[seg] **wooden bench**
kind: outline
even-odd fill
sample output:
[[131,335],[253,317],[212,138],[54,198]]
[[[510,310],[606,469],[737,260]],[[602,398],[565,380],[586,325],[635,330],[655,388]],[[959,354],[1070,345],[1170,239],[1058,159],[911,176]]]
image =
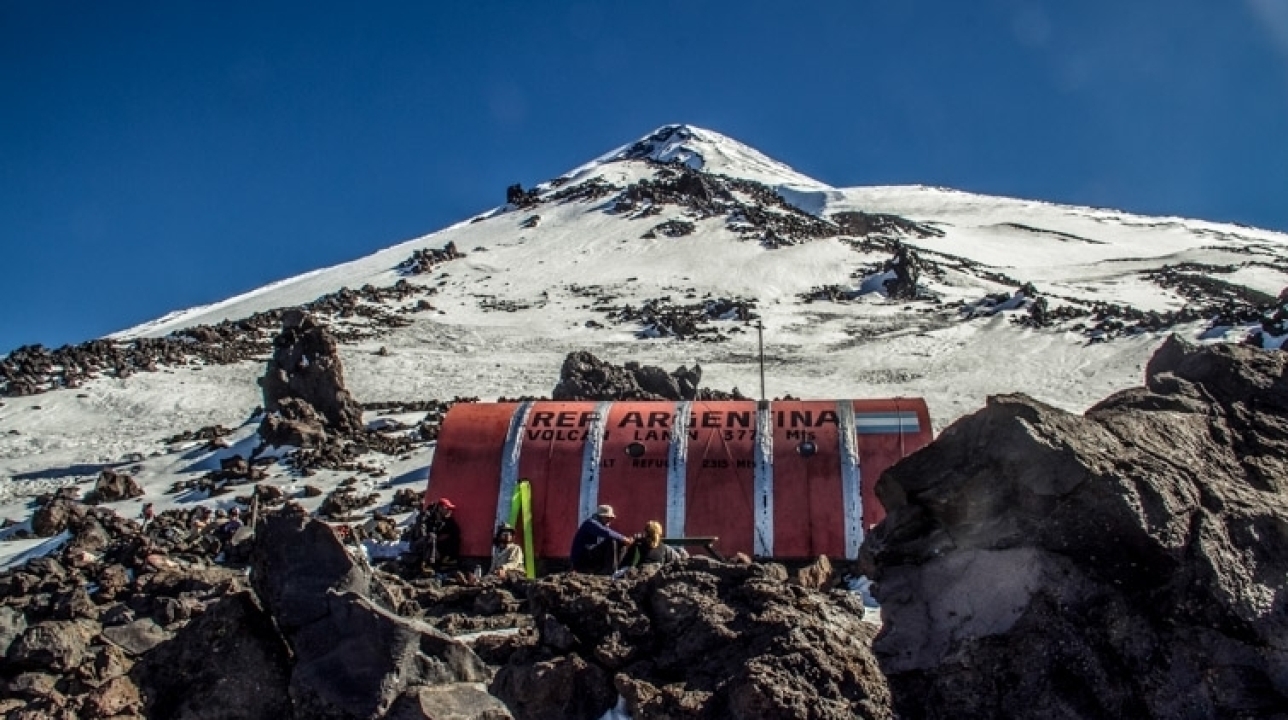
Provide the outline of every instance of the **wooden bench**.
[[662,538],[662,542],[668,546],[685,548],[692,547],[700,547],[717,560],[724,561],[724,559],[716,550],[714,546],[718,541],[718,537],[714,536],[696,536],[690,537]]

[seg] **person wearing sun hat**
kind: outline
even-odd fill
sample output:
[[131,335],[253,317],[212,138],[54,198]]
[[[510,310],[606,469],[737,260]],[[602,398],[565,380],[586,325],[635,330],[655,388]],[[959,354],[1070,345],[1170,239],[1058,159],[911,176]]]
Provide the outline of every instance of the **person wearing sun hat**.
[[515,529],[507,523],[499,525],[494,537],[491,563],[488,574],[504,579],[508,577],[521,577],[524,573],[524,556],[522,548],[514,541]]
[[632,544],[632,539],[608,527],[616,517],[613,507],[607,504],[598,506],[594,515],[584,521],[575,534],[570,552],[570,560],[574,571],[589,574],[611,575],[615,571],[620,552]]

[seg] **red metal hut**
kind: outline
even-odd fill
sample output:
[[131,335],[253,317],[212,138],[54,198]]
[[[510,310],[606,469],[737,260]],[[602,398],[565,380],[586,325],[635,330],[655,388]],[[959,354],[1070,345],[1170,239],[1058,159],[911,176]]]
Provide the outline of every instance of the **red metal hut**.
[[544,401],[453,405],[443,421],[428,480],[426,503],[445,496],[453,500],[462,530],[462,556],[488,556],[493,528],[510,516],[511,498],[520,479],[531,481],[535,553],[542,558],[567,558],[574,531],[601,504],[613,504],[618,518],[613,527],[625,533],[639,532],[650,519],[662,522],[668,537],[717,535],[721,552],[775,558],[856,557],[865,532],[886,515],[873,490],[879,475],[894,462],[930,442],[932,435],[927,406],[920,397],[871,400],[642,402]]

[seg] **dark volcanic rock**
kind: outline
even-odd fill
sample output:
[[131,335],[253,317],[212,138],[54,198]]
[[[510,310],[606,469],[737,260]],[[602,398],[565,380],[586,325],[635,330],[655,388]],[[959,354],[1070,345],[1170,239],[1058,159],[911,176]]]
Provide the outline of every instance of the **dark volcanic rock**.
[[509,720],[513,717],[503,703],[473,683],[455,683],[435,686],[416,686],[404,692],[384,716],[384,720]]
[[892,299],[915,299],[918,295],[917,283],[920,275],[920,262],[915,252],[905,244],[897,243],[895,250],[895,256],[885,264],[885,270],[895,272],[895,278],[886,280],[884,284],[888,296]]
[[1193,347],[1171,338],[1148,364],[1146,388],[1123,391],[1078,417],[1021,396],[992,397],[985,409],[948,427],[934,443],[887,470],[876,489],[889,514],[863,545],[888,625],[875,646],[901,716],[911,718],[1283,717],[1288,698],[1288,356],[1232,345]]
[[372,581],[370,571],[356,563],[327,524],[310,519],[303,509],[296,505],[288,505],[284,510],[270,515],[256,528],[257,541],[252,556],[251,580],[256,592],[287,635],[324,617],[331,612],[326,591],[369,593]]
[[465,257],[463,253],[459,252],[453,242],[449,242],[440,249],[428,248],[416,250],[409,259],[400,264],[397,268],[401,273],[411,275],[428,273],[437,266],[449,261]]
[[342,433],[355,433],[363,429],[361,407],[346,389],[336,341],[329,331],[302,311],[294,310],[283,313],[281,333],[274,339],[274,353],[260,382],[263,389],[265,408],[270,412],[279,411],[281,402],[287,398],[296,398],[308,404],[324,417],[328,426]]
[[691,400],[699,397],[700,391],[698,387],[701,377],[701,367],[696,365],[691,369],[681,366],[671,374],[656,366],[642,366],[638,363],[629,362],[622,368],[600,360],[589,352],[580,351],[568,354],[561,370],[560,381],[552,393],[553,400]]
[[28,626],[25,616],[21,612],[10,607],[0,605],[0,659],[6,657],[12,644],[24,633]]
[[862,604],[849,593],[823,594],[784,582],[781,567],[723,564],[701,556],[653,573],[637,571],[618,581],[582,575],[555,576],[532,584],[528,594],[541,643],[516,650],[490,686],[493,693],[505,700],[517,718],[597,718],[623,696],[633,717],[733,718],[890,718],[890,697],[868,644],[877,628],[864,622]]
[[179,632],[172,641],[160,645],[136,666],[132,675],[148,699],[147,711],[150,717],[181,717],[196,720],[232,720],[236,718],[279,720],[293,716],[288,692],[289,651],[270,618],[251,593],[243,591],[222,598]]
[[86,499],[87,503],[93,504],[113,502],[141,496],[145,493],[131,475],[116,472],[110,469],[106,469],[101,472],[94,489]]
[[260,426],[258,433],[265,443],[276,446],[292,446],[304,448],[314,448],[326,445],[328,438],[325,419],[306,401],[288,397],[279,401],[277,411],[266,416]]
[[401,693],[411,686],[482,681],[486,678],[486,669],[481,660],[466,646],[425,624],[399,617],[374,605],[369,599],[352,593],[327,595],[328,616],[293,633],[292,644],[297,657],[289,688],[298,716],[316,718],[376,717],[388,710]]
[[43,621],[29,626],[9,649],[8,657],[15,667],[48,670],[58,673],[67,672],[77,667],[85,656],[89,642],[100,631],[97,623],[85,620],[68,620],[64,621]]
[[84,516],[84,506],[62,496],[57,496],[36,511],[32,519],[32,529],[34,534],[41,537],[50,537],[56,535],[64,530]]
[[644,399],[644,393],[633,374],[625,369],[600,360],[589,352],[581,351],[568,354],[560,372],[560,381],[552,393],[553,400],[613,399]]

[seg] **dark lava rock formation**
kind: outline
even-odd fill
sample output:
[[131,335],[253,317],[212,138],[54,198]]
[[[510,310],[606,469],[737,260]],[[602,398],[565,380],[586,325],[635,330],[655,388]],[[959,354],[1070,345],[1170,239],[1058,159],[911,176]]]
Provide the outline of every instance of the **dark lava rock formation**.
[[[104,338],[51,350],[38,344],[19,347],[0,358],[0,396],[32,395],[63,388],[76,388],[93,378],[108,376],[124,379],[140,372],[154,372],[165,366],[180,366],[194,362],[225,365],[251,360],[270,348],[270,339],[285,315],[299,309],[277,308],[239,319],[183,328],[163,337],[117,341]],[[432,295],[437,291],[401,280],[390,287],[365,285],[357,290],[346,288],[322,296],[300,307],[317,318],[364,318],[364,327],[351,327],[336,333],[340,342],[349,342],[376,336],[387,330],[411,324],[406,314],[432,309],[432,305],[422,297],[415,305],[397,306],[419,295]]]
[[362,431],[362,409],[345,387],[342,367],[335,338],[303,311],[291,311],[284,314],[282,330],[274,341],[274,353],[260,382],[268,415],[261,427],[260,433],[269,443],[302,445],[319,431],[319,418],[326,427],[343,435]]
[[552,393],[553,400],[695,400],[746,399],[736,388],[728,393],[699,387],[702,370],[697,364],[692,369],[682,366],[670,373],[659,367],[630,362],[620,367],[599,359],[587,351],[569,353],[564,362],[559,382]]
[[859,598],[847,592],[824,594],[786,583],[787,571],[779,565],[728,564],[697,557],[655,572],[636,571],[621,580],[573,574],[555,576],[531,585],[527,594],[538,633],[535,643],[516,649],[489,687],[522,720],[597,718],[614,705],[619,694],[634,718],[751,719],[802,718],[890,718],[890,696],[869,645],[877,627],[864,622]]
[[888,470],[876,489],[890,516],[867,539],[863,549],[883,605],[885,630],[875,645],[899,715],[906,718],[1247,718],[1288,717],[1288,413],[1288,356],[1232,345],[1193,347],[1172,337],[1147,365],[1147,386],[1117,393],[1079,417],[1019,395],[992,397],[986,408],[951,425],[929,446]]
[[[108,718],[263,718],[267,720],[389,718],[508,718],[509,711],[482,688],[492,673],[470,648],[431,626],[431,622],[460,626],[470,624],[450,616],[463,604],[481,606],[494,615],[517,604],[506,592],[492,588],[493,602],[480,604],[485,588],[444,589],[432,580],[414,586],[355,559],[328,525],[308,518],[299,506],[288,506],[238,534],[250,548],[250,584],[245,569],[214,564],[219,529],[198,529],[196,512],[167,511],[143,528],[103,507],[70,504],[65,524],[72,537],[60,551],[0,573],[0,717],[70,720]],[[510,616],[507,626],[524,624]]]

